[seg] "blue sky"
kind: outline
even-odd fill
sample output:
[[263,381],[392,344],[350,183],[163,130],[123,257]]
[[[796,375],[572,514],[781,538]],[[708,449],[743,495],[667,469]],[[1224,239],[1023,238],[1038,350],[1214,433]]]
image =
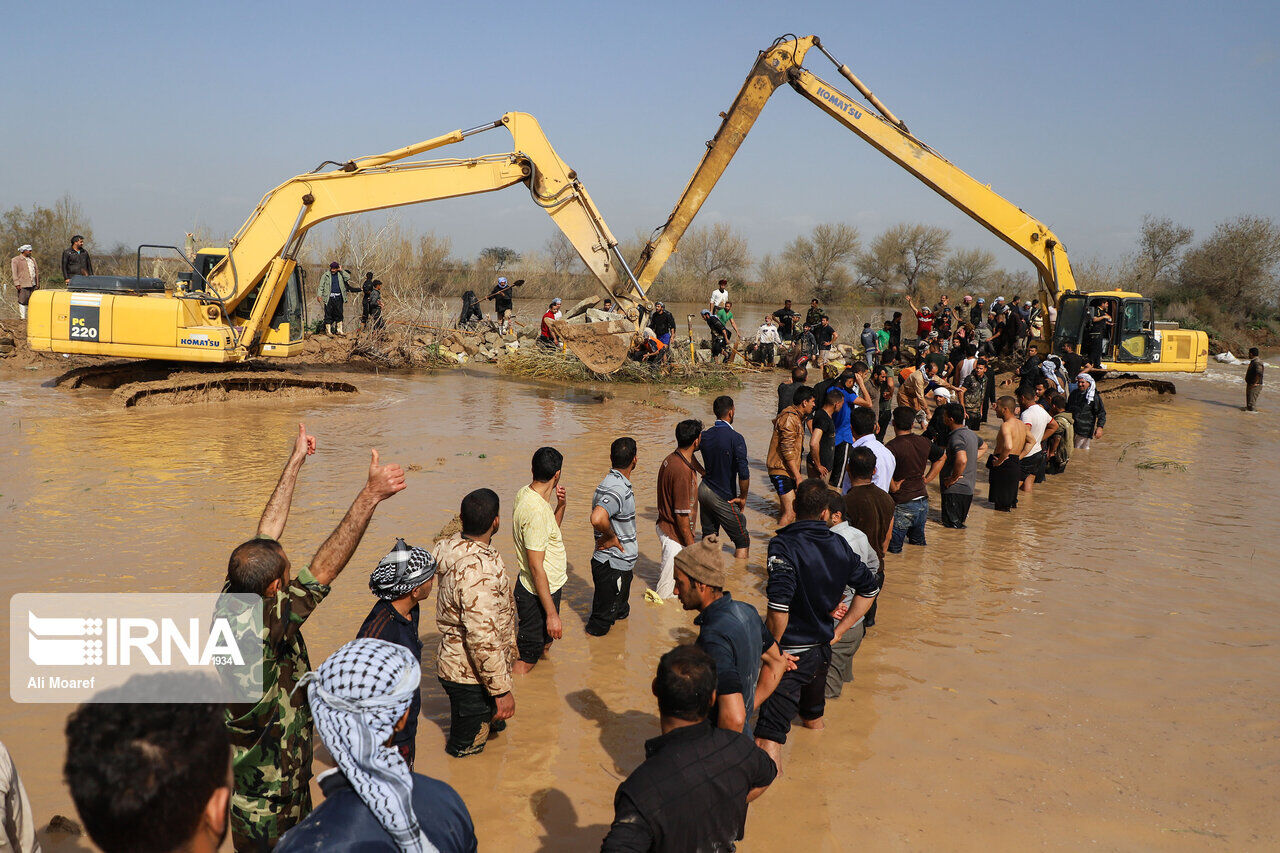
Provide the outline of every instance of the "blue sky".
[[[118,3],[27,4],[0,38],[0,65],[8,119],[0,136],[0,207],[45,203],[70,192],[90,213],[98,244],[178,241],[193,224],[232,233],[270,187],[321,162],[380,152],[520,110],[535,114],[562,157],[576,169],[619,238],[663,222],[759,51],[781,33],[817,34],[929,145],[1055,229],[1074,259],[1115,260],[1131,249],[1143,213],[1171,216],[1205,236],[1218,221],[1246,212],[1280,218],[1280,4],[1102,3],[620,3]],[[899,220],[921,221],[952,228],[954,245],[988,247],[1011,269],[1025,264],[998,241],[789,89],[779,89],[696,222],[727,222],[747,236],[757,258],[823,221],[849,221],[868,239]],[[495,243],[525,250],[540,247],[554,228],[520,188],[402,210],[405,225],[448,235],[462,257]],[[511,138],[495,130],[438,155],[507,152]],[[840,79],[816,51],[806,63],[821,77]]]

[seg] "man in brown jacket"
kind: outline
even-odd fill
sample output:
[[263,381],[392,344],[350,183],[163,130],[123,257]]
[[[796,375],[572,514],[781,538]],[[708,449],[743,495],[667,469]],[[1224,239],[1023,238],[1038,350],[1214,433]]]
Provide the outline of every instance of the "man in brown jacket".
[[517,655],[515,606],[511,584],[501,557],[490,541],[499,528],[499,497],[490,489],[478,489],[465,496],[461,505],[462,532],[439,543],[432,554],[438,564],[437,625],[441,633],[438,655],[438,677],[450,701],[451,717],[446,753],[458,758],[482,752],[490,735],[501,731],[515,712],[512,671]]
[[17,291],[20,316],[24,320],[27,316],[27,307],[31,294],[38,286],[38,266],[32,254],[33,248],[29,243],[19,247],[18,254],[11,259],[11,277]]
[[780,500],[781,510],[778,526],[783,528],[795,521],[794,504],[796,486],[803,479],[799,469],[804,447],[804,421],[813,413],[815,402],[814,391],[805,385],[795,391],[792,405],[784,409],[776,418],[766,460],[768,473]]

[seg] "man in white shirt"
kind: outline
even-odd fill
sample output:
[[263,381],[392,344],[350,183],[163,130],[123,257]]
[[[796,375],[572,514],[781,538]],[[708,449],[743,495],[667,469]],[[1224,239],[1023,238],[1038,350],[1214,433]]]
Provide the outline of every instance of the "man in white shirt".
[[1022,491],[1031,493],[1034,482],[1044,482],[1046,469],[1047,458],[1042,445],[1043,440],[1054,434],[1058,427],[1056,421],[1043,407],[1036,403],[1034,390],[1024,389],[1019,390],[1019,399],[1022,411],[1020,420],[1027,425],[1027,433],[1021,456]]
[[758,330],[756,335],[757,347],[757,357],[762,363],[772,366],[774,363],[777,347],[783,343],[777,328],[773,324],[772,316],[767,315]]
[[[841,694],[843,686],[853,680],[852,662],[862,642],[869,619],[874,625],[873,610],[869,610],[867,615],[853,624],[840,639],[831,644],[831,662],[826,676],[825,695],[828,700],[836,698]],[[844,518],[846,509],[843,497],[833,491],[829,494],[829,513],[827,521],[830,530],[845,539],[856,556],[882,581],[879,558],[864,532],[848,523]],[[855,593],[853,589],[846,587],[840,605],[830,616],[838,622],[845,614],[852,603]]]
[[712,291],[709,302],[710,308],[713,314],[727,302],[729,298],[726,279],[720,279],[715,290]]
[[[888,494],[890,487],[890,483],[896,468],[896,460],[891,451],[874,436],[877,423],[877,415],[874,409],[862,406],[854,406],[850,416],[850,427],[855,440],[852,447],[856,448],[866,446],[876,455],[876,466],[872,479],[872,483]],[[847,492],[851,483],[846,472],[843,482],[843,491]]]

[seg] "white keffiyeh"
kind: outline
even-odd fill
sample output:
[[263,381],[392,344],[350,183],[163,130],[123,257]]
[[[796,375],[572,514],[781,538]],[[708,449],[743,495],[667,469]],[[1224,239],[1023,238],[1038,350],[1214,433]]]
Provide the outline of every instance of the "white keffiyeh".
[[1082,372],[1077,377],[1077,382],[1084,379],[1088,384],[1088,388],[1085,394],[1086,404],[1092,404],[1095,398],[1096,392],[1096,382],[1090,374]]
[[438,853],[420,827],[413,808],[413,775],[395,747],[387,746],[397,721],[404,715],[420,685],[420,664],[405,647],[377,639],[363,638],[349,642],[327,658],[317,670],[304,676],[298,686],[306,685],[317,732],[351,785],[403,852]]

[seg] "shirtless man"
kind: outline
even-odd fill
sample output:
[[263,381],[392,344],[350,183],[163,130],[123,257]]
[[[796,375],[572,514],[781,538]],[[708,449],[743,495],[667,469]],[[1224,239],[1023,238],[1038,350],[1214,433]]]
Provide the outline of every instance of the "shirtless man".
[[1010,511],[1016,507],[1019,482],[1021,478],[1021,452],[1025,448],[1028,428],[1019,418],[1017,401],[1011,396],[1000,396],[996,402],[996,413],[1002,422],[997,435],[994,451],[988,461],[990,472],[990,498],[997,511]]

